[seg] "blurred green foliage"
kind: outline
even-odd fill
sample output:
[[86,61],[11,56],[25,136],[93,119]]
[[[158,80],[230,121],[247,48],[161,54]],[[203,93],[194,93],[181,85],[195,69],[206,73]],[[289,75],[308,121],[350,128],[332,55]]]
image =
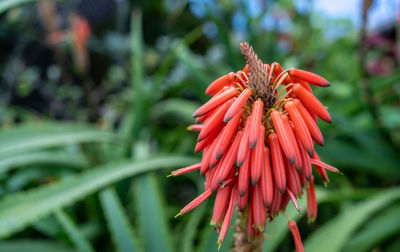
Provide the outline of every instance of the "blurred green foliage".
[[[193,174],[171,179],[164,178],[170,171],[196,162],[200,157],[192,152],[195,142],[194,134],[186,131],[186,126],[194,122],[190,115],[206,98],[203,91],[209,83],[222,74],[243,68],[244,62],[237,45],[244,40],[249,41],[263,60],[270,63],[277,61],[286,68],[295,67],[311,70],[327,78],[332,84],[331,88],[315,90],[316,94],[330,110],[334,124],[318,123],[324,133],[326,147],[318,149],[322,159],[341,169],[345,175],[330,174],[329,188],[318,188],[319,216],[315,223],[307,224],[304,217],[306,209],[305,199],[301,199],[302,216],[290,206],[286,213],[298,221],[306,251],[400,251],[399,199],[400,165],[400,75],[397,57],[392,58],[393,66],[383,74],[370,72],[366,67],[371,60],[396,49],[386,45],[382,48],[368,47],[366,62],[360,61],[358,53],[363,46],[356,27],[347,20],[333,20],[312,11],[312,0],[300,8],[293,0],[269,1],[251,1],[257,8],[251,7],[247,1],[186,1],[182,0],[148,1],[114,1],[111,18],[102,12],[96,22],[91,20],[91,33],[86,54],[89,64],[81,69],[75,56],[76,49],[67,18],[79,1],[56,1],[58,8],[53,17],[63,20],[56,30],[50,30],[43,13],[54,1],[48,5],[29,0],[12,1],[4,0],[0,4],[0,42],[2,46],[0,72],[0,196],[0,251],[96,251],[217,251],[217,233],[208,225],[212,207],[211,200],[179,219],[172,217],[188,202],[202,191],[203,178]],[[290,251],[294,249],[285,218],[280,216],[268,228],[264,251]],[[369,86],[377,114],[373,114],[364,86]],[[232,245],[232,227],[221,250],[227,252]],[[398,25],[394,22],[391,46],[398,47],[397,33]],[[62,42],[51,43],[51,34],[62,34]]]

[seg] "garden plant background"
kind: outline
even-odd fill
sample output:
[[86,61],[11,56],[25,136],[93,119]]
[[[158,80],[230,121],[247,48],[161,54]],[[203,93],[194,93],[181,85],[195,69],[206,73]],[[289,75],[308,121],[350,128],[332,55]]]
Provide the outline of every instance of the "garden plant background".
[[[301,201],[301,216],[290,204],[287,214],[297,221],[306,251],[400,251],[400,123],[399,18],[373,14],[378,7],[396,13],[400,11],[398,1],[372,0],[347,1],[358,6],[349,17],[331,17],[315,8],[319,1],[270,0],[202,1],[167,0],[163,1],[93,0],[36,1],[32,0],[0,0],[0,251],[205,251],[217,251],[217,233],[209,224],[213,200],[208,200],[190,213],[175,219],[176,213],[204,189],[204,178],[195,173],[166,179],[171,170],[199,162],[200,155],[193,153],[196,135],[185,128],[195,122],[191,114],[208,99],[203,92],[208,84],[221,75],[242,69],[245,63],[239,49],[240,41],[249,41],[265,62],[279,61],[284,68],[295,67],[315,72],[331,81],[331,88],[315,89],[317,97],[328,107],[333,119],[333,124],[318,121],[327,146],[318,149],[321,159],[339,168],[345,175],[330,174],[328,188],[317,180],[318,218],[313,224],[307,224],[305,195]],[[294,247],[285,217],[279,216],[268,228],[263,251],[292,251]],[[232,246],[233,224],[220,251],[228,251]],[[333,6],[343,1],[322,1]]]

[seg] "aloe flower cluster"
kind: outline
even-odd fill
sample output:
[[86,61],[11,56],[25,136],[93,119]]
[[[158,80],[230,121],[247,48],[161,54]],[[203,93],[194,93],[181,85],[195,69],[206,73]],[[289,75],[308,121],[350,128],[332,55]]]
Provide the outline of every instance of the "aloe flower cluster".
[[[307,214],[310,221],[314,221],[317,215],[317,201],[314,188],[314,178],[312,172],[312,165],[325,184],[329,181],[326,170],[339,172],[337,169],[321,161],[314,149],[314,144],[324,145],[323,135],[317,125],[317,117],[330,124],[331,117],[327,110],[313,94],[310,85],[325,87],[331,86],[327,80],[313,73],[295,68],[284,70],[279,63],[263,64],[249,44],[243,41],[239,46],[247,63],[243,70],[225,75],[212,82],[206,90],[206,94],[213,97],[193,113],[197,123],[188,128],[199,132],[195,152],[202,152],[202,162],[172,172],[171,176],[175,176],[198,170],[205,176],[205,191],[181,210],[178,215],[187,213],[215,193],[216,197],[211,223],[219,233],[218,244],[221,245],[225,238],[235,207],[246,213],[247,223],[247,236],[248,242],[263,233],[267,221],[271,221],[292,202],[297,210],[300,211],[297,199],[303,195],[304,187],[307,195]],[[288,224],[294,238],[297,251],[303,251],[300,235],[296,223],[290,219]]]

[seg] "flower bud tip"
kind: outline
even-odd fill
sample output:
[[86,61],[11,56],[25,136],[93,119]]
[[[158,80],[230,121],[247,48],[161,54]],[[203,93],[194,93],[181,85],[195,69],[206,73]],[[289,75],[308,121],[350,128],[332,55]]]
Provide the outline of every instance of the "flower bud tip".
[[233,117],[226,117],[223,119],[224,123],[228,123],[232,118]]
[[259,180],[259,179],[253,181],[252,179],[252,182],[251,182],[253,186],[256,186],[258,184]]

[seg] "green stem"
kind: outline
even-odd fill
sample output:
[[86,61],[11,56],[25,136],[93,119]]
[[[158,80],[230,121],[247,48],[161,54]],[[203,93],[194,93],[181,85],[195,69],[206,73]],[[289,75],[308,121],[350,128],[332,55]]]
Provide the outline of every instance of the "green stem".
[[234,248],[230,251],[233,252],[240,252],[244,251],[248,252],[252,251],[253,252],[261,252],[264,239],[264,235],[262,234],[259,235],[255,237],[251,240],[248,239],[248,235],[247,231],[248,225],[248,219],[249,215],[248,212],[248,208],[243,211],[241,211],[237,210],[237,217],[235,225],[234,244]]

